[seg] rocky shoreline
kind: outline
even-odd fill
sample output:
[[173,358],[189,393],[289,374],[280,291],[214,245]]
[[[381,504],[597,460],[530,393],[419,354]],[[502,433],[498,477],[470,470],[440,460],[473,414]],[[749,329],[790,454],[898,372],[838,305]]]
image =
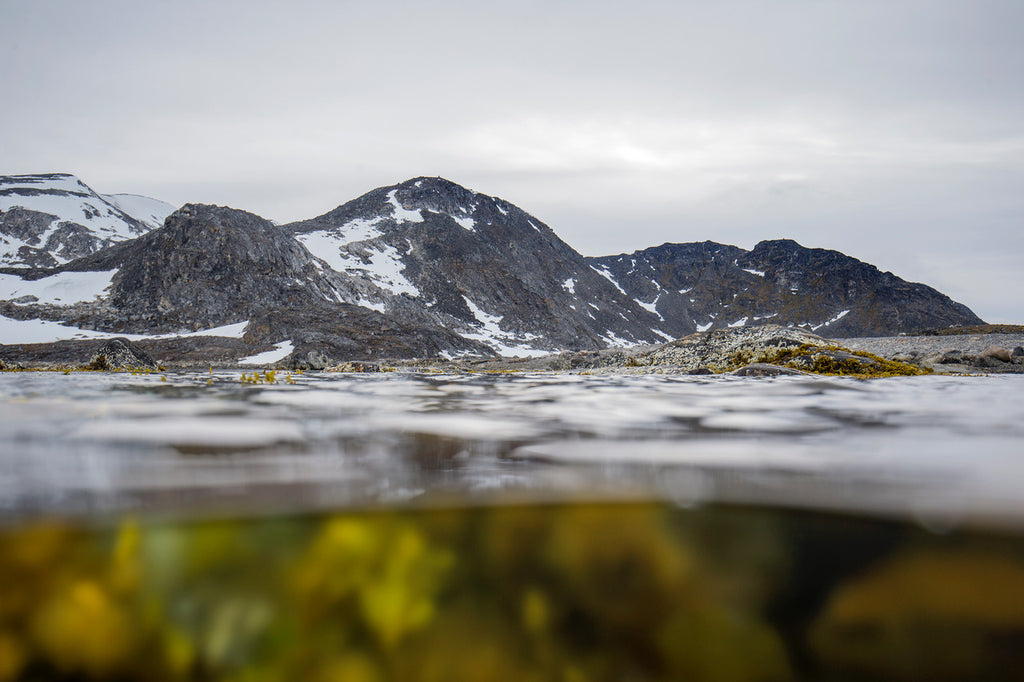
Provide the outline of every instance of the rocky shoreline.
[[854,350],[869,352],[880,356],[930,368],[937,373],[1024,373],[1024,332],[1011,333],[974,333],[950,335],[928,335],[885,337],[870,337],[835,339],[836,343]]
[[[883,337],[830,339],[796,328],[769,325],[702,332],[662,344],[598,350],[565,352],[535,358],[470,356],[457,359],[393,359],[357,358],[341,359],[296,352],[284,359],[258,366],[275,369],[353,372],[372,372],[384,370],[435,372],[548,372],[646,374],[714,374],[731,373],[741,375],[817,374],[875,377],[926,374],[1024,373],[1024,333]],[[238,358],[251,354],[251,348],[237,339],[208,337],[131,342],[126,339],[69,341],[46,344],[0,345],[0,369],[72,369],[153,371],[158,369],[239,368]]]

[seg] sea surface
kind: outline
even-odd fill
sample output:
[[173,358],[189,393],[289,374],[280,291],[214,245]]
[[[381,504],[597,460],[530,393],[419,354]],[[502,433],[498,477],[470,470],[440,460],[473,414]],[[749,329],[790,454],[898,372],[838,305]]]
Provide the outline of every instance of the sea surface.
[[924,376],[865,381],[847,378],[524,374],[348,374],[214,371],[177,373],[19,372],[0,374],[0,680],[82,679],[211,680],[1018,680],[1024,657],[1024,376]]
[[16,372],[0,374],[0,509],[10,514],[38,512],[90,513],[142,509],[187,511],[201,507],[298,511],[309,508],[403,503],[455,495],[483,501],[499,493],[526,496],[651,497],[679,503],[718,501],[823,507],[867,513],[965,515],[1021,522],[1024,514],[1024,376],[913,377],[873,380],[791,377],[769,378],[539,374],[357,374],[213,371],[189,373]]

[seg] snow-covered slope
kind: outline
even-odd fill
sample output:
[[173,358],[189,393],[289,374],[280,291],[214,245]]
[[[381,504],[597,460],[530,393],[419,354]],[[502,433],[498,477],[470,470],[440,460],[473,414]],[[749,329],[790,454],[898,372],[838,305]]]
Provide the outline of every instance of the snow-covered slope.
[[74,176],[67,174],[0,176],[0,267],[52,267],[94,252],[113,243],[136,237],[160,225],[174,208],[164,202],[135,195],[100,195]]
[[133,194],[108,194],[101,197],[128,215],[143,223],[151,229],[159,228],[175,209],[173,205],[163,201],[149,197]]

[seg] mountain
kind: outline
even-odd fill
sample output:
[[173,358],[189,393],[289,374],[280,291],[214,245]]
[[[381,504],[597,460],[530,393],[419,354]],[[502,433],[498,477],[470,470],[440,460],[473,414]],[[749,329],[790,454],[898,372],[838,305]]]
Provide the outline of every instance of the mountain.
[[703,330],[764,324],[776,324],[803,327],[831,337],[882,336],[916,332],[924,329],[977,324],[981,321],[970,309],[926,285],[907,282],[894,275],[837,251],[804,247],[791,240],[760,241],[751,251],[713,242],[666,244],[626,254],[587,259],[593,266],[604,270],[624,290],[644,306],[662,316],[669,333],[679,336]]
[[[398,301],[418,306],[440,324],[468,338],[480,340],[507,354],[571,348],[583,349],[664,341],[672,338],[654,313],[646,310],[553,233],[549,226],[507,201],[470,190],[444,179],[421,177],[396,185],[378,188],[319,217],[282,226],[291,232],[313,253],[337,271],[372,284]],[[383,299],[368,298],[358,303],[393,313]]]
[[[239,333],[230,342],[190,338],[189,357],[201,358],[204,352],[252,354],[274,347],[291,349],[293,362],[381,358],[477,355],[528,355],[663,342],[700,330],[768,324],[805,327],[830,336],[886,335],[981,322],[970,310],[927,286],[911,283],[836,251],[805,248],[790,240],[764,241],[751,250],[715,243],[667,244],[617,256],[584,259],[538,219],[505,200],[475,192],[444,179],[423,177],[375,189],[318,217],[281,226],[242,210],[189,203],[154,226],[165,210],[146,198],[96,194],[70,175],[5,177],[3,224],[22,242],[13,254],[16,267],[0,268],[0,311],[9,330],[34,320],[53,333],[56,321],[86,330],[123,334],[176,334],[232,326]],[[68,260],[76,248],[88,253]]]
[[173,210],[173,206],[157,200],[130,194],[100,195],[74,176],[66,174],[0,176],[0,267],[53,267],[92,253],[118,242],[136,237],[160,225]]

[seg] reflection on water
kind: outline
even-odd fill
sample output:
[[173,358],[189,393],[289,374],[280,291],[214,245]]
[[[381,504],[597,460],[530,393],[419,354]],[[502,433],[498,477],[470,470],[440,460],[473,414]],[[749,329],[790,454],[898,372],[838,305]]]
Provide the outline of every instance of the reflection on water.
[[80,679],[211,680],[1018,680],[1024,667],[1024,507],[1019,492],[1024,484],[1024,380],[1020,377],[922,377],[868,382],[844,379],[693,377],[294,375],[291,382],[243,384],[235,372],[193,374],[0,374],[0,680]]
[[664,504],[602,504],[460,507],[217,521],[86,526],[59,522],[25,524],[0,535],[0,680],[68,678],[172,680],[562,680],[1017,679],[1024,666],[1024,550],[1016,539],[961,533],[937,536],[907,525],[812,514],[717,508],[682,510]]

